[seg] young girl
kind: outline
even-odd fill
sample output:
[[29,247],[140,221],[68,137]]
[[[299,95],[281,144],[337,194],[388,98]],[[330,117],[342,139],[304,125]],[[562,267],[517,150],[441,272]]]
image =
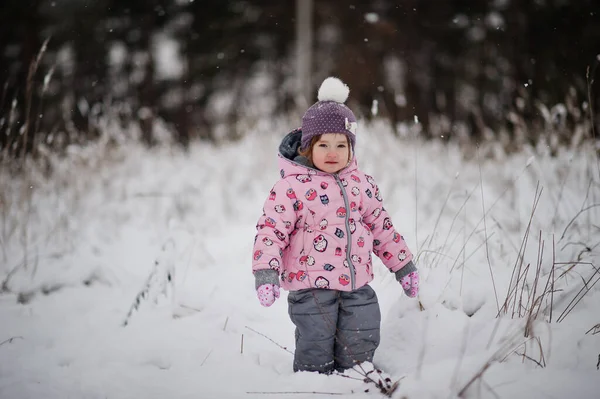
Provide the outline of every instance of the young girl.
[[289,316],[296,327],[296,344],[293,371],[315,371],[324,373],[351,368],[357,363],[372,360],[380,339],[380,312],[377,296],[368,283],[374,278],[371,253],[377,255],[396,277],[410,298],[418,294],[418,273],[403,237],[395,230],[389,215],[384,208],[381,194],[373,178],[359,171],[354,153],[357,125],[355,115],[345,104],[350,89],[337,78],[330,77],[323,82],[318,93],[318,102],[308,109],[302,119],[302,127],[289,133],[280,144],[279,162],[281,178],[273,187],[264,205],[263,214],[258,222],[253,253],[253,269],[258,297],[262,306],[271,306],[280,295],[280,285],[288,291]]

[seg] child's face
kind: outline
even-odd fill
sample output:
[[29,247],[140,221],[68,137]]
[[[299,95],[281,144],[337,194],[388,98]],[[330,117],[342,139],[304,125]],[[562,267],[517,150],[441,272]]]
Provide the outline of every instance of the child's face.
[[314,145],[312,151],[312,160],[314,165],[319,169],[328,173],[336,173],[342,169],[348,164],[350,157],[350,151],[347,136],[343,134],[333,133],[329,133],[327,134],[323,134],[320,138]]

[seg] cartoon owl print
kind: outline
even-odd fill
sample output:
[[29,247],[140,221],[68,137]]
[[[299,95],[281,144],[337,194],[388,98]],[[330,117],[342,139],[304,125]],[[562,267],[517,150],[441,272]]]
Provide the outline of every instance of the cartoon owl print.
[[269,200],[274,201],[276,198],[276,192],[272,190],[270,193],[269,198]]
[[315,250],[322,253],[326,250],[328,243],[326,239],[323,235],[324,234],[319,234],[313,241],[313,243]]
[[313,201],[317,196],[317,191],[312,188],[310,188],[305,194],[305,198],[309,201]]
[[320,276],[316,278],[315,283],[315,287],[317,288],[328,289],[330,284],[328,280],[324,277],[322,276]]
[[303,209],[303,205],[302,201],[298,200],[294,202],[293,207],[295,211],[299,211]]
[[278,204],[274,207],[275,212],[280,213],[284,213],[286,209],[284,205]]
[[350,233],[353,234],[356,230],[356,224],[354,219],[352,218],[351,217],[348,221],[350,229]]
[[285,235],[280,231],[278,229],[274,229],[274,232],[278,239],[282,241],[286,240],[285,239]]
[[324,190],[328,188],[328,183],[324,181],[320,183],[320,187]]
[[339,207],[336,212],[336,215],[340,218],[345,218],[347,213],[345,208],[343,207]]
[[296,273],[296,278],[298,281],[302,281],[306,278],[307,274],[305,271],[301,270]]
[[375,182],[372,176],[366,175],[367,182],[370,183],[373,188],[375,188]]
[[325,230],[326,229],[328,225],[328,221],[326,219],[322,219],[320,223],[319,222],[319,226],[321,230]]
[[273,241],[267,237],[264,237],[262,241],[264,245],[268,246],[272,246],[273,245]]
[[383,229],[385,230],[389,230],[393,227],[392,224],[391,219],[388,217],[386,217],[383,222]]
[[276,226],[276,222],[273,218],[267,217],[265,220],[265,226],[272,228],[274,228]]
[[375,192],[375,198],[380,202],[384,201],[383,200],[381,196],[381,195],[380,191],[378,187],[376,187]]
[[300,265],[305,266],[303,265],[314,266],[315,262],[315,258],[309,255],[305,255],[301,257],[300,257],[299,261]]
[[329,264],[324,264],[323,269],[327,271],[331,271],[335,269],[335,267],[333,265]]
[[313,181],[312,180],[311,176],[307,175],[297,175],[296,178],[299,182],[303,183],[307,183],[311,181]]
[[278,259],[276,258],[272,258],[269,262],[269,267],[274,270],[279,271],[280,267],[280,263]]
[[286,192],[287,197],[291,199],[296,199],[296,195],[293,189],[292,188],[288,188]]
[[304,231],[310,234],[311,233],[313,233],[313,230],[308,223],[305,223],[304,227]]
[[379,215],[380,215],[382,211],[381,208],[376,208],[372,213],[375,218],[379,217]]
[[349,177],[351,177],[351,179],[357,183],[360,183],[361,181],[359,177],[353,174]]
[[342,286],[346,286],[349,285],[350,281],[350,277],[348,275],[344,274],[343,274],[339,276],[339,282]]
[[352,195],[357,196],[360,194],[360,191],[358,187],[354,186],[353,188],[352,186],[351,193]]
[[327,195],[325,194],[323,195],[321,195],[320,198],[322,204],[325,205],[329,204],[329,199]]
[[398,259],[401,261],[404,261],[406,259],[407,255],[406,256],[406,252],[403,248],[403,251],[402,249],[398,255]]

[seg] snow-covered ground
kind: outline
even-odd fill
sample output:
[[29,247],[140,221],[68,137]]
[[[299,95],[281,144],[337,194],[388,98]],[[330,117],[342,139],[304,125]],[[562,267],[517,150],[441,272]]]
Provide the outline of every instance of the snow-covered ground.
[[[304,398],[336,396],[359,398],[383,397],[375,385],[362,380],[373,366],[332,376],[292,372],[293,326],[288,318],[285,294],[270,308],[262,308],[256,298],[250,264],[255,224],[269,190],[278,177],[275,152],[286,127],[258,127],[241,142],[221,148],[195,143],[187,154],[165,146],[149,150],[131,142],[109,152],[101,145],[71,150],[68,160],[53,161],[54,177],[48,181],[33,171],[28,179],[13,181],[0,172],[0,278],[4,289],[0,297],[0,398]],[[408,299],[394,278],[377,260],[375,287],[382,309],[382,341],[374,361],[397,385],[393,398],[586,398],[600,398],[600,284],[593,285],[600,279],[600,182],[598,161],[591,152],[566,152],[555,158],[522,153],[498,161],[480,158],[465,162],[458,148],[406,138],[398,141],[381,125],[361,130],[357,146],[360,167],[377,178],[390,214],[417,257],[422,279],[419,301]],[[367,375],[377,381],[381,378],[376,371]]]

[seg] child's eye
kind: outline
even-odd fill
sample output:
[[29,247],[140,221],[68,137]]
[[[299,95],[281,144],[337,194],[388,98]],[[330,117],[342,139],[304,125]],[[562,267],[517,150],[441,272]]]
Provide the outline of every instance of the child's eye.
[[319,144],[319,147],[323,148],[327,147],[327,145],[322,143],[323,144]]
[[344,144],[340,144],[339,143],[338,148],[346,148],[346,145]]

